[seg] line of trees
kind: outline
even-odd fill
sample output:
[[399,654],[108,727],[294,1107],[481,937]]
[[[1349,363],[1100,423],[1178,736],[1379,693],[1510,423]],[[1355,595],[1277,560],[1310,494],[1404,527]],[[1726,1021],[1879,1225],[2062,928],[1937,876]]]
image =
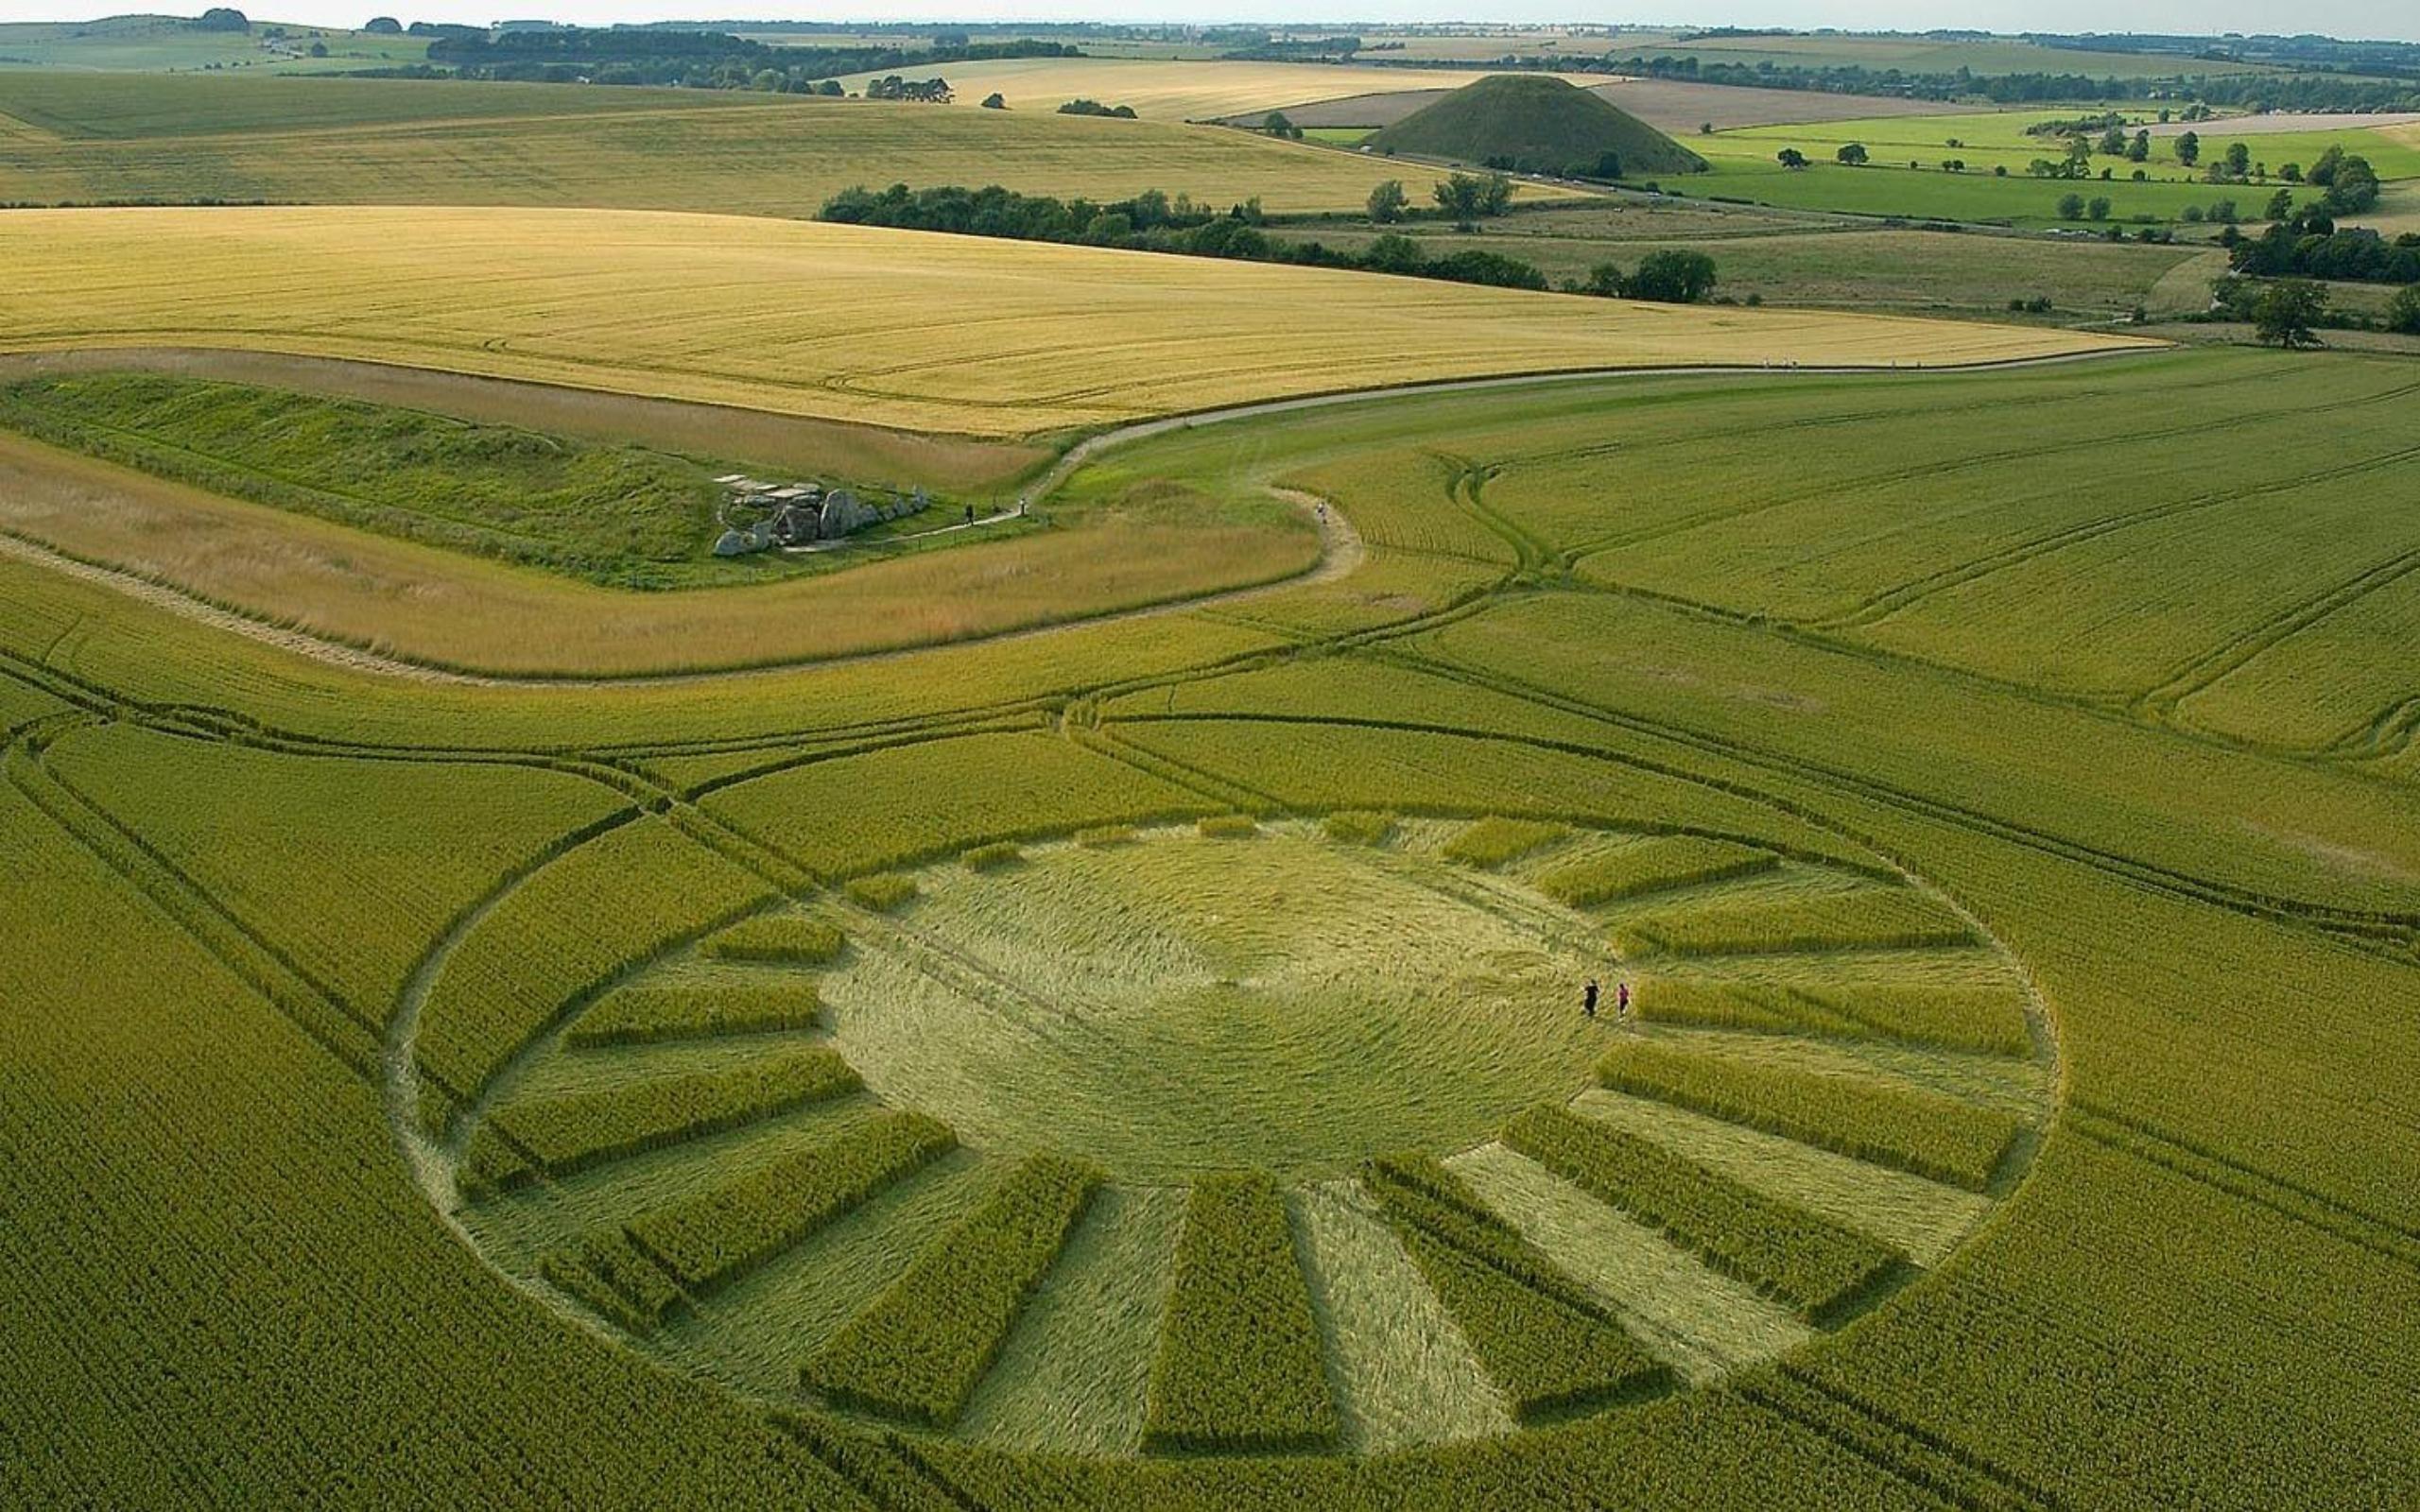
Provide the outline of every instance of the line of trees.
[[[1545,290],[1551,286],[1545,273],[1530,263],[1475,248],[1431,257],[1416,238],[1395,232],[1383,232],[1358,251],[1331,248],[1319,241],[1270,237],[1257,199],[1232,206],[1222,214],[1185,196],[1150,190],[1125,200],[1103,202],[1019,194],[1002,187],[944,186],[915,190],[901,182],[879,192],[858,186],[833,197],[819,211],[819,219],[838,223],[1361,270],[1501,287]],[[1564,284],[1564,292],[1691,303],[1709,298],[1717,281],[1713,261],[1701,253],[1671,250],[1650,254],[1632,274],[1609,264],[1594,269],[1588,281]],[[1408,211],[1408,198],[1395,181],[1393,208],[1398,218]],[[1453,195],[1446,181],[1439,185],[1441,205]]]
[[2238,273],[2263,278],[2302,277],[2325,280],[2420,284],[2420,233],[2403,233],[2391,242],[2373,228],[2338,228],[2323,208],[2314,205],[2272,225],[2260,236],[2240,238],[2231,249],[2231,266]]
[[839,86],[821,87],[841,75],[880,70],[891,71],[993,59],[1082,56],[1075,44],[1028,39],[923,48],[774,46],[716,31],[638,27],[570,27],[496,32],[446,27],[429,43],[428,66],[475,79],[651,85],[838,94]]
[[2206,105],[2258,111],[2369,112],[2420,110],[2420,85],[2405,78],[2356,77],[2322,74],[2215,76],[2196,75],[2126,78],[2041,72],[1978,77],[1969,69],[1932,73],[1843,65],[1823,67],[1708,61],[1694,55],[1616,58],[1556,54],[1504,56],[1483,65],[1491,71],[1528,69],[1631,75],[1764,89],[1885,95],[1943,100],[1979,98],[2004,104],[2193,98]]

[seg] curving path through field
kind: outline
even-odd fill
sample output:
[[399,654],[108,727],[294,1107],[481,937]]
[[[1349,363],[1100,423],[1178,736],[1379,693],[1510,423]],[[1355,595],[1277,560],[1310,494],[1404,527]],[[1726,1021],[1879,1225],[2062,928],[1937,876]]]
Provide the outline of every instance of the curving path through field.
[[[0,532],[0,554],[121,592],[199,623],[353,671],[459,686],[581,688],[638,682],[692,682],[825,665],[842,665],[896,659],[946,645],[1018,640],[1087,627],[1184,612],[1339,579],[1356,571],[1367,557],[1360,536],[1340,509],[1298,490],[1270,490],[1317,519],[1322,538],[1319,559],[1305,572],[1265,583],[946,642],[922,644],[718,669],[574,677],[465,672],[372,650],[221,606],[169,581],[69,555],[22,537]],[[1404,398],[1599,381],[1699,376],[1863,376],[1900,370],[1970,372],[2061,365],[2139,353],[2152,343],[2046,355],[1911,368],[1841,365],[1753,369],[1721,364],[1600,369],[1436,381],[1304,395],[1160,417],[1096,434],[1072,445],[1028,491],[1032,500],[1043,500],[1082,466],[1107,451],[1171,432],[1286,413]]]

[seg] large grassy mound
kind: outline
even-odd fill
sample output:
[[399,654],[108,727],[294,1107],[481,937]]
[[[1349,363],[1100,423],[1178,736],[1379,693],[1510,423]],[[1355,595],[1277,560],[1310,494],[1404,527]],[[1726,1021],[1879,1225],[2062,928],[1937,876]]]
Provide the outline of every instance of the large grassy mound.
[[1694,153],[1593,93],[1553,77],[1541,75],[1493,75],[1456,91],[1370,138],[1369,145],[1381,151],[1447,158],[1519,171],[1610,178],[1696,172],[1706,166]]

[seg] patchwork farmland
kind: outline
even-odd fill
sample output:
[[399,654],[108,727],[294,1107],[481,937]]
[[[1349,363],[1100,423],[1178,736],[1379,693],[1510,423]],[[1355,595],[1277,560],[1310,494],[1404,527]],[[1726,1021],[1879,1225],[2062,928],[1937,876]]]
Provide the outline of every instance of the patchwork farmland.
[[[1,78],[0,176],[150,172],[326,140],[522,142],[531,182],[448,203],[409,177],[382,203],[18,208],[0,222],[0,1494],[4,1505],[731,1505],[830,1509],[2399,1506],[2420,1496],[2409,1438],[2420,1384],[2420,804],[2418,373],[2393,342],[2155,341],[2134,319],[2041,318],[1938,291],[2039,273],[2127,297],[2143,273],[2050,239],[1958,233],[1965,262],[1907,274],[1869,301],[1958,319],[1532,288],[1179,248],[805,222],[779,165],[717,163],[756,202],[562,174],[560,147],[848,117],[847,182],[910,179],[933,150],[994,153],[1023,193],[1063,192],[1046,134],[1130,130],[1334,212],[1409,166],[1224,128],[812,98],[751,89],[167,76],[150,101],[35,65]],[[1775,281],[1846,237],[1930,236],[1579,189],[1584,204],[1363,236],[1704,248],[1754,238]],[[1163,104],[1258,98],[1312,63],[1147,57],[972,59],[953,76],[1150,81]],[[858,531],[714,547],[846,490]],[[2055,48],[2006,41],[1942,53],[2016,66]],[[1125,146],[1067,159],[1132,195]],[[1759,131],[1689,137],[1720,175]],[[1885,280],[1911,240],[1854,253]],[[1831,43],[1732,38],[1787,60]]]

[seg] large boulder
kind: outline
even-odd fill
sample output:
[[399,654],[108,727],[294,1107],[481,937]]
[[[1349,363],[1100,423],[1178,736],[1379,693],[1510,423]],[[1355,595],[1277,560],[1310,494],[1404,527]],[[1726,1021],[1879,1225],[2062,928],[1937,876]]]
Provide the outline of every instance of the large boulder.
[[823,497],[817,535],[822,540],[837,540],[873,521],[874,513],[849,490],[834,490]]

